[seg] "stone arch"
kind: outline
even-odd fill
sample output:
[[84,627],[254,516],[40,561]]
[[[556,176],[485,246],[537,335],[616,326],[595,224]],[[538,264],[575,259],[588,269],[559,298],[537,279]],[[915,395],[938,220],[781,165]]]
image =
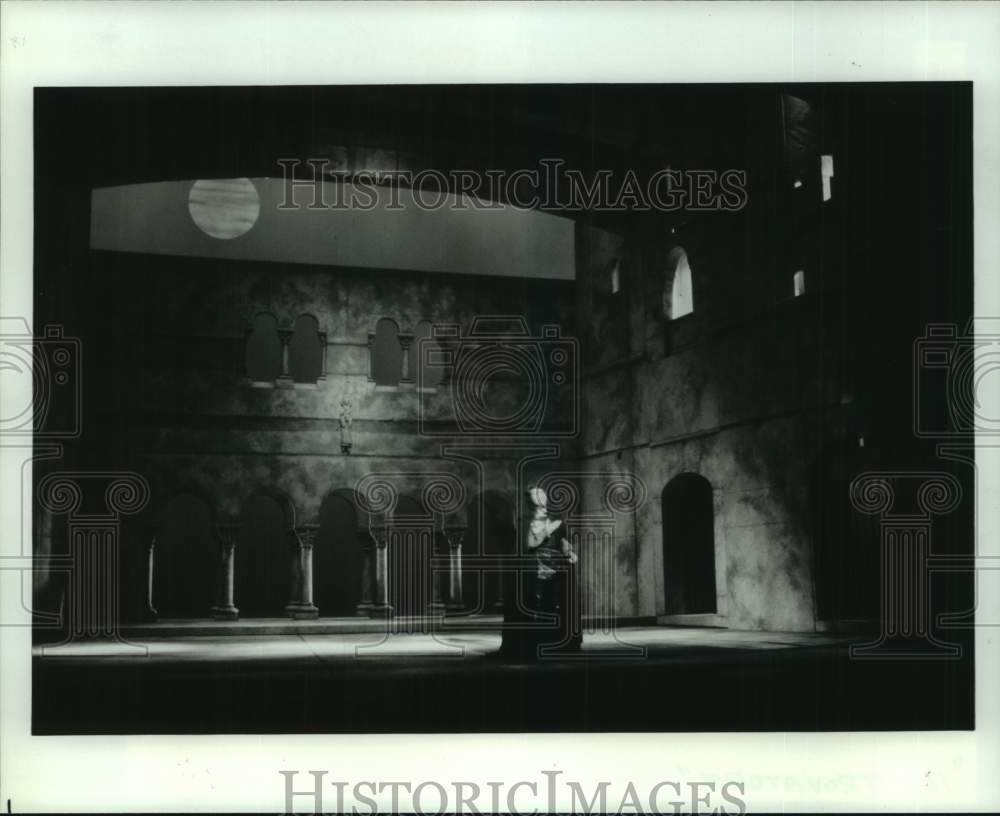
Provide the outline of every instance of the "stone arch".
[[388,525],[388,548],[389,602],[397,616],[423,615],[428,612],[434,600],[431,560],[435,550],[437,532],[433,515],[416,499],[406,493],[399,497]]
[[403,364],[403,350],[399,340],[401,332],[399,325],[395,320],[389,317],[382,317],[376,323],[373,331],[369,333],[370,379],[378,386],[397,386],[401,381]]
[[176,491],[160,508],[155,525],[155,544],[152,551],[152,590],[150,598],[152,606],[159,618],[195,618],[208,617],[213,604],[217,601],[220,559],[218,542],[215,532],[215,508],[204,492],[196,489]]
[[501,556],[513,556],[516,552],[516,533],[514,519],[515,504],[512,498],[502,491],[487,490],[473,496],[467,507],[468,525],[463,545],[462,582],[464,607],[471,613],[498,613],[503,609],[504,577],[501,572],[479,567],[477,562],[493,560]]
[[281,374],[283,350],[277,317],[271,311],[259,311],[254,315],[252,323],[247,332],[245,355],[245,368],[247,376],[252,383],[274,383]]
[[298,316],[295,320],[289,342],[288,355],[289,375],[295,383],[316,384],[323,375],[323,364],[324,360],[323,337],[318,318],[311,314],[305,313]]
[[293,533],[296,522],[295,508],[288,496],[279,490],[263,488],[250,491],[240,506],[239,530],[235,552],[235,603],[243,617],[275,617],[283,615],[285,607],[298,593],[292,585],[295,575],[293,568],[293,547],[296,543]]
[[366,560],[370,555],[370,545],[366,525],[358,508],[354,491],[350,487],[329,490],[321,503],[318,518],[318,529],[313,550],[313,601],[323,617],[343,617],[357,614],[359,605],[365,600],[364,583],[368,580]]
[[715,515],[713,490],[710,482],[698,473],[685,472],[676,476],[667,483],[661,494],[663,567],[665,613],[669,615],[686,614],[713,614],[717,612],[717,579],[715,565]]

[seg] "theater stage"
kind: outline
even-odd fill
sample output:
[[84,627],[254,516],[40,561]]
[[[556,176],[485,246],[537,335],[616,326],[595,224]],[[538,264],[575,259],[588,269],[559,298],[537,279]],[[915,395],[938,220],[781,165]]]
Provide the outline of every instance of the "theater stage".
[[421,732],[959,729],[973,727],[971,648],[962,660],[852,659],[848,651],[852,638],[827,634],[754,632],[692,627],[634,626],[586,636],[582,656],[550,658],[534,664],[504,663],[490,657],[501,645],[497,626],[468,622],[432,633],[386,631],[386,622],[343,619],[338,632],[337,622],[244,621],[217,631],[213,625],[159,623],[129,631],[129,643],[93,641],[33,648],[33,729],[36,734],[148,733],[366,733]]

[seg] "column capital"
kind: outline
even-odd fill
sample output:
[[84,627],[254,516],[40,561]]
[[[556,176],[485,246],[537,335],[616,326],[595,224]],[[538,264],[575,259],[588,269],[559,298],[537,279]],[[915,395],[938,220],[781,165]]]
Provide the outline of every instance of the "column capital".
[[300,525],[290,532],[297,537],[300,547],[306,549],[310,549],[314,546],[319,530],[319,525],[313,524],[308,524],[304,525]]
[[240,525],[233,523],[219,523],[214,525],[214,532],[218,541],[225,550],[231,550],[235,548],[240,530]]

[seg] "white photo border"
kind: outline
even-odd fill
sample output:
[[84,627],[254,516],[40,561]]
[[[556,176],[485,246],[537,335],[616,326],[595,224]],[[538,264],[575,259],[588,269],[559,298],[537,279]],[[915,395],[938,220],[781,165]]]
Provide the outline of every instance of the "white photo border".
[[[0,121],[4,122],[0,152],[0,300],[4,314],[32,314],[32,95],[34,86],[87,86],[627,82],[769,82],[970,80],[974,82],[975,314],[1000,315],[1000,47],[1000,6],[990,3],[385,3],[4,2],[0,7]],[[13,812],[282,811],[285,784],[278,770],[299,770],[302,787],[310,769],[324,769],[340,780],[540,780],[542,771],[560,769],[567,779],[631,781],[641,791],[663,780],[744,781],[747,806],[753,811],[948,811],[1000,809],[997,630],[979,629],[976,638],[976,728],[974,732],[698,734],[295,736],[30,736],[30,630],[0,626],[0,808],[10,799]],[[980,451],[977,533],[980,554],[999,554],[1000,469],[996,452]],[[0,449],[0,519],[18,519],[20,474],[12,451]],[[0,619],[10,619],[20,601],[11,574],[0,573]],[[980,614],[1000,620],[1000,597],[981,598]],[[3,529],[3,556],[16,551],[18,537]],[[87,156],[68,156],[67,173]]]

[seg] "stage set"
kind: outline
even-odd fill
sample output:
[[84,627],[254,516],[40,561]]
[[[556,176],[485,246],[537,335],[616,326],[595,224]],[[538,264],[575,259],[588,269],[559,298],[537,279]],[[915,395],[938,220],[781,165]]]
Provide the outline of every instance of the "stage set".
[[[35,312],[31,329],[41,353],[45,409],[35,417],[33,714],[36,733],[972,728],[972,571],[961,567],[973,549],[971,419],[949,396],[972,312],[971,85],[930,83],[862,85],[48,88],[35,90]],[[580,651],[526,660],[496,657],[512,620],[511,573],[543,569],[529,547],[523,495],[538,486],[573,558],[573,583],[546,612],[574,617]]]

